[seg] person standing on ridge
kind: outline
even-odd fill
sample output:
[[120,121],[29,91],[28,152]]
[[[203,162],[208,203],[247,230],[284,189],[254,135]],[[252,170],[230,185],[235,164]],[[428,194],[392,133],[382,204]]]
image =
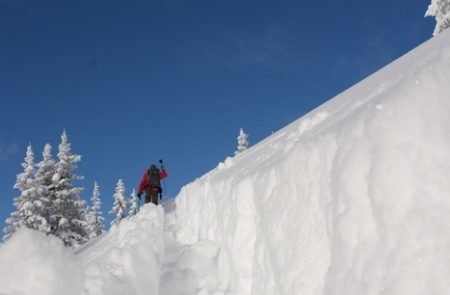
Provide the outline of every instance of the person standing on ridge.
[[162,195],[162,190],[161,186],[160,181],[166,177],[167,177],[167,173],[162,163],[162,160],[160,160],[161,166],[161,172],[155,164],[151,164],[150,167],[144,174],[139,185],[138,192],[137,194],[140,200],[143,192],[145,191],[145,204],[151,202],[156,205],[158,205],[158,194]]

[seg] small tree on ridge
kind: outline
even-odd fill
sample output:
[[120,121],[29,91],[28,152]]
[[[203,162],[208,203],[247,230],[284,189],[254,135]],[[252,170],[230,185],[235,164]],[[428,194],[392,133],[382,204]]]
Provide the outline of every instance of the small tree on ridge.
[[125,192],[125,186],[121,178],[119,180],[116,185],[114,197],[114,202],[112,210],[108,213],[115,215],[115,219],[111,222],[111,226],[112,225],[119,222],[124,218],[125,218],[125,214],[127,207],[127,200],[124,194]]
[[234,154],[236,155],[248,149],[249,143],[248,139],[249,135],[244,132],[242,128],[241,127],[239,137],[238,135],[237,140],[238,144],[237,149]]

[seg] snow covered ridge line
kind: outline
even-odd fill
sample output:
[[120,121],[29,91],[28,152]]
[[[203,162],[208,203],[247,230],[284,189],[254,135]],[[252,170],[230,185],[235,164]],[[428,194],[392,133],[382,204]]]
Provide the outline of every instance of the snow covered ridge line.
[[[259,144],[263,144],[267,141],[275,141],[289,133],[289,137],[297,139],[310,137],[325,131],[329,128],[333,128],[340,120],[348,120],[352,113],[358,113],[360,109],[368,107],[377,108],[383,107],[376,101],[383,100],[384,95],[405,82],[405,79],[414,79],[418,72],[428,65],[431,65],[440,60],[445,63],[447,59],[447,51],[436,47],[432,44],[439,43],[446,43],[450,36],[450,30],[448,30],[433,38],[433,42],[425,42],[413,50],[384,67],[366,78],[323,104],[302,117],[289,124],[277,132],[251,147],[251,150],[258,149]],[[407,72],[404,68],[408,68]]]
[[[431,72],[434,63],[446,63],[450,59],[448,51],[440,46],[433,46],[437,42],[441,43],[444,47],[450,37],[450,29],[424,43],[380,70],[336,96],[310,112],[281,129],[237,156],[241,162],[245,158],[249,158],[247,168],[252,167],[253,155],[258,154],[260,149],[265,149],[265,152],[278,153],[279,145],[276,141],[284,142],[287,137],[291,141],[308,141],[311,137],[318,136],[346,120],[366,108],[381,110],[383,106],[382,102],[386,95],[396,88],[407,87],[405,80],[414,80],[414,83],[421,83],[415,77],[427,66]],[[235,161],[234,158],[227,158],[223,163],[219,163],[218,168],[207,173],[202,177],[207,177],[218,172],[224,167],[232,166]],[[272,149],[267,148],[272,145]]]
[[447,30],[283,129],[239,155],[224,162],[217,168],[196,181],[184,187],[176,199],[178,219],[187,244],[207,239],[219,244],[218,265],[221,282],[227,285],[227,290],[240,294],[309,294],[313,295],[410,294],[448,294],[450,266],[450,200],[447,195],[450,190],[450,115],[450,31]]
[[43,295],[113,295],[134,294],[139,295],[158,294],[161,263],[164,255],[163,234],[164,213],[162,208],[150,204],[142,207],[140,212],[135,216],[124,219],[119,223],[112,226],[108,232],[86,244],[75,253],[71,248],[64,247],[63,243],[55,237],[27,229],[21,229],[6,242],[0,245],[0,271],[0,294]]
[[145,294],[176,295],[180,294],[221,295],[351,295],[372,294],[397,295],[448,294],[450,266],[450,201],[448,197],[450,168],[450,82],[450,32],[445,32],[255,146],[230,159],[200,179],[184,187],[177,198],[175,214],[165,214],[160,206],[145,205],[137,215],[123,220],[108,232],[86,244],[75,254],[54,237],[28,230],[19,231],[0,247],[0,294],[17,295],[92,295]]
[[[448,30],[429,40],[353,86],[344,91],[307,114],[289,124],[278,131],[252,146],[244,153],[240,153],[234,158],[239,157],[239,161],[243,161],[243,158],[249,158],[247,168],[253,167],[253,154],[259,154],[261,149],[265,149],[266,155],[261,157],[269,157],[269,153],[274,154],[278,153],[279,145],[275,142],[282,142],[284,145],[287,138],[289,142],[306,141],[322,134],[342,123],[351,119],[353,115],[361,112],[368,108],[378,110],[383,108],[382,102],[387,94],[398,88],[408,87],[407,81],[414,80],[410,83],[421,83],[416,77],[427,66],[431,72],[433,63],[445,63],[450,59],[448,51],[441,47],[446,45],[450,36],[450,30]],[[236,159],[230,157],[223,162],[218,164],[218,168],[207,173],[202,178],[218,172],[221,168],[232,166]],[[435,46],[436,42],[443,46]],[[287,145],[286,150],[291,145]]]

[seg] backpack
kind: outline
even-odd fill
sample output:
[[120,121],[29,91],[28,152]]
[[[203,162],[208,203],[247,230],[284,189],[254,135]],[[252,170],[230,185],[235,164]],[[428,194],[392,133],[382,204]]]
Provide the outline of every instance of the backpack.
[[158,169],[154,169],[154,170],[149,169],[148,172],[148,179],[147,186],[152,187],[160,187],[160,175]]

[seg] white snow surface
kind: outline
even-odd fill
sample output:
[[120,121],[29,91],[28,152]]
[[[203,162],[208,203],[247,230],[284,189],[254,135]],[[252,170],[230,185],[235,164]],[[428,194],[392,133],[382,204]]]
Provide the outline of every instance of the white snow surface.
[[228,295],[253,294],[296,295],[449,294],[450,284],[450,31],[440,34],[403,57],[278,132],[233,158],[228,158],[215,169],[183,188],[175,200],[158,207],[150,204],[142,207],[138,214],[123,220],[108,231],[75,252],[62,246],[58,239],[29,230],[21,230],[0,246],[0,295],[56,294],[109,295],[123,294],[138,295]]
[[200,240],[211,240],[219,245],[218,267],[220,279],[227,284],[225,288],[240,294],[325,294],[329,295],[394,294],[449,294],[450,288],[450,31],[434,38],[243,153],[226,160],[216,169],[183,188],[176,200],[178,221],[181,226],[180,239],[187,243],[194,243]]
[[27,229],[20,229],[5,243],[0,246],[0,295],[20,295],[24,294],[45,295],[78,295],[82,293],[84,277],[83,268],[79,260],[71,249],[64,247],[61,240],[52,236],[46,236],[44,233]]

